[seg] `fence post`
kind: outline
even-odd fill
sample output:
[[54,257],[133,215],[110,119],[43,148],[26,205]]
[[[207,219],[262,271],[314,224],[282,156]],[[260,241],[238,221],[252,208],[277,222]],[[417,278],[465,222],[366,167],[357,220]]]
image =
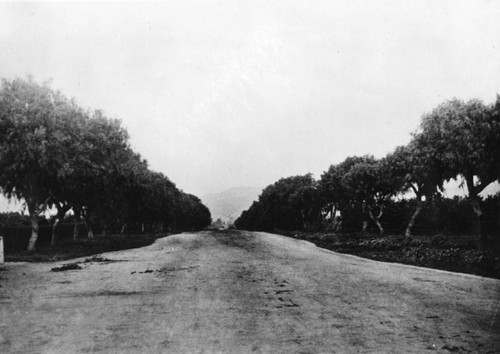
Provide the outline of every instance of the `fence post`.
[[0,236],[0,263],[4,263],[4,251],[3,238],[4,237]]

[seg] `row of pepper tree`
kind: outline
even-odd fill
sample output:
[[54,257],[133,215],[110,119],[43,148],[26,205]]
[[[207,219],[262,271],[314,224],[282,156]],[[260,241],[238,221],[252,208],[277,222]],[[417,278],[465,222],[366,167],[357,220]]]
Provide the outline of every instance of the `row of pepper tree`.
[[[165,175],[150,170],[146,161],[130,148],[129,135],[118,120],[107,118],[101,110],[82,109],[73,99],[69,99],[60,92],[53,89],[49,83],[38,84],[30,77],[24,79],[2,80],[0,91],[0,190],[6,197],[22,200],[30,216],[32,231],[27,250],[34,250],[38,236],[38,217],[49,208],[57,209],[52,236],[52,244],[56,244],[56,227],[71,209],[77,220],[87,224],[88,236],[93,237],[91,222],[99,222],[104,233],[112,225],[138,223],[159,224],[162,229],[174,230],[181,224],[184,228],[202,228],[210,223],[210,213],[197,197],[183,193]],[[75,224],[75,237],[79,226]]]
[[371,155],[347,157],[344,161],[330,166],[317,182],[311,175],[284,178],[265,189],[257,201],[236,220],[236,227],[258,229],[312,229],[327,225],[331,229],[339,229],[342,217],[356,212],[361,220],[360,230],[366,231],[369,221],[373,221],[381,235],[385,232],[381,220],[388,203],[396,198],[406,198],[410,196],[416,199],[415,208],[407,224],[405,235],[409,237],[425,200],[432,202],[442,192],[445,182],[455,179],[464,180],[468,199],[476,217],[473,232],[480,237],[480,243],[485,249],[490,243],[483,228],[480,192],[500,178],[500,95],[489,106],[476,99],[467,102],[455,99],[444,102],[422,117],[420,125],[407,145],[399,146],[382,158],[378,159]]

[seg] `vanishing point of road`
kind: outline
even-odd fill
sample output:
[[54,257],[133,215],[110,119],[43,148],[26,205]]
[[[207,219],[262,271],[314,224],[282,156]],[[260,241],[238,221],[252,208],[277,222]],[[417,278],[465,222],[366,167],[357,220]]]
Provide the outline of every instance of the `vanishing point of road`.
[[[148,247],[104,254],[99,257],[55,263],[9,263],[0,275],[0,353],[357,353],[390,352],[395,353],[500,352],[500,316],[497,312],[500,298],[500,280],[368,260],[323,250],[309,243],[271,234],[235,231],[205,232],[167,236]],[[50,269],[78,261],[81,269],[53,273]]]

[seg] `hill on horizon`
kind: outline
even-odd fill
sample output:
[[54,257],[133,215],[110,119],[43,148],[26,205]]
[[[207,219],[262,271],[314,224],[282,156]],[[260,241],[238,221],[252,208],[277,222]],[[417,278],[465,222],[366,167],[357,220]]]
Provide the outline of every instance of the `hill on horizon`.
[[220,219],[226,222],[231,222],[240,216],[242,212],[250,207],[253,202],[257,200],[263,188],[251,187],[235,187],[216,193],[208,194],[201,197],[202,202],[208,207],[211,213],[213,222],[220,218]]

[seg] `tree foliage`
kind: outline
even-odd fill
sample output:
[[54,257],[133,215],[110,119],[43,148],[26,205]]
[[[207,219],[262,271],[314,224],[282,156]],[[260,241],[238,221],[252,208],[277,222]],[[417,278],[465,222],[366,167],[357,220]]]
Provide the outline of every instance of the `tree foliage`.
[[479,194],[489,185],[498,179],[498,162],[500,151],[497,144],[500,139],[500,131],[498,122],[495,118],[499,98],[493,106],[487,106],[478,100],[471,100],[467,102],[455,99],[443,103],[429,113],[423,116],[418,137],[419,141],[428,148],[429,152],[438,163],[443,180],[449,180],[458,176],[462,176],[466,184],[469,198],[472,207],[477,216],[476,234],[481,234],[481,221],[483,212],[481,208]]
[[321,207],[317,183],[310,173],[303,176],[294,176],[282,179],[264,189],[262,193],[259,197],[259,201],[253,203],[249,210],[244,212],[236,222],[237,227],[253,229],[254,230],[271,230],[275,229],[290,230],[295,230],[299,229],[310,230],[317,228]]
[[80,111],[73,102],[66,99],[62,94],[51,89],[48,84],[40,85],[36,83],[31,79],[25,80],[16,79],[12,81],[3,80],[0,93],[0,185],[5,195],[24,200],[31,218],[33,232],[29,247],[30,251],[34,249],[38,233],[38,217],[45,209],[51,198],[56,185],[72,173],[71,166],[69,162],[72,158],[71,151],[67,149],[71,137],[67,128],[68,120],[74,115],[78,115]]

